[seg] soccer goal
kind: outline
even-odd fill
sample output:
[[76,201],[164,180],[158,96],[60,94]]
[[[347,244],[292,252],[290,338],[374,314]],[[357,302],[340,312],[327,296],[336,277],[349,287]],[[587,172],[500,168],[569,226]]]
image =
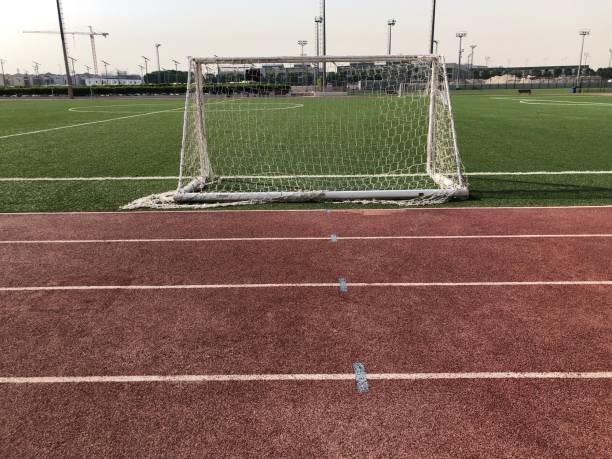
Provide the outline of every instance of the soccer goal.
[[326,200],[337,201],[382,201],[395,200],[413,204],[442,202],[454,197],[467,198],[468,191],[457,144],[445,65],[438,56],[328,56],[322,57],[238,58],[191,58],[185,109],[179,184],[174,200],[180,203],[291,202]]

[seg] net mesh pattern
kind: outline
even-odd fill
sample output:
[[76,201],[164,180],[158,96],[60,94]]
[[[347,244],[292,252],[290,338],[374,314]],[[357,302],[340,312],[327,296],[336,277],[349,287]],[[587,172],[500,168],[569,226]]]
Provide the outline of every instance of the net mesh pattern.
[[[354,61],[326,63],[275,63],[204,64],[192,59],[187,97],[178,195],[197,192],[203,196],[218,193],[269,193],[273,192],[322,193],[335,191],[430,190],[429,196],[417,196],[418,201],[443,202],[457,190],[466,187],[455,138],[451,106],[443,62],[434,57],[408,57],[394,62]],[[262,195],[249,202],[271,200]]]

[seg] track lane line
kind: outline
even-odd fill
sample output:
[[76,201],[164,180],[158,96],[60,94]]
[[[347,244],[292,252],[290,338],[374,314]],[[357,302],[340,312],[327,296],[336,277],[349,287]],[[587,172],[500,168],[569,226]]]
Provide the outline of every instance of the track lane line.
[[[114,290],[201,290],[224,289],[263,289],[286,288],[338,288],[338,282],[332,283],[310,283],[262,284],[224,284],[176,285],[107,285],[71,286],[41,286],[19,287],[0,287],[0,292],[60,291]],[[537,281],[515,282],[436,282],[404,283],[399,282],[391,283],[346,283],[350,287],[354,288],[381,287],[413,288],[422,287],[493,287],[516,286],[612,286],[612,281],[604,280],[592,280],[588,281]]]
[[[339,374],[261,374],[239,375],[172,375],[112,376],[17,377],[0,377],[0,384],[22,385],[27,384],[71,384],[94,383],[192,383],[215,382],[244,382],[261,381],[265,382],[300,381],[355,381],[355,373],[341,373]],[[554,379],[612,379],[612,371],[603,371],[601,372],[486,372],[464,373],[376,373],[368,374],[368,379],[373,380],[393,381],[404,380],[472,380],[531,379],[547,380]]]
[[282,241],[356,241],[363,240],[367,241],[374,240],[440,240],[483,239],[534,239],[541,238],[545,239],[566,238],[612,238],[612,233],[608,234],[529,234],[523,235],[519,234],[507,235],[456,235],[422,236],[340,236],[334,235],[330,236],[304,237],[260,237],[208,238],[174,238],[112,239],[48,240],[14,240],[0,241],[0,244],[16,245],[23,244],[103,244],[126,243],[194,243],[217,242],[251,242]]

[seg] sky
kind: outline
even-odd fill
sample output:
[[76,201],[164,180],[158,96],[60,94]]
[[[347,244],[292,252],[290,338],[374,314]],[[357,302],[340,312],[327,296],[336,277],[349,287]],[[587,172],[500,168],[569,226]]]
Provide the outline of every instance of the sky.
[[[99,37],[96,42],[98,59],[110,62],[109,72],[119,69],[139,74],[142,54],[152,59],[148,70],[156,68],[154,43],[161,43],[160,53],[161,67],[174,69],[173,58],[185,69],[188,56],[256,56],[295,55],[299,53],[298,40],[309,40],[306,54],[315,55],[315,34],[314,17],[319,14],[319,0],[179,0],[159,2],[152,0],[63,0],[66,30],[87,31],[87,26],[111,34],[106,39]],[[581,45],[578,30],[585,28],[592,30],[584,50],[590,54],[590,67],[607,67],[612,45],[612,0],[438,0],[438,21],[436,34],[440,44],[440,50],[449,62],[456,62],[458,51],[457,31],[467,31],[464,48],[476,44],[475,64],[482,65],[489,56],[491,66],[556,65],[577,65]],[[398,20],[393,32],[393,53],[420,54],[427,52],[431,0],[327,0],[328,54],[386,54],[387,20],[393,18]],[[60,73],[63,63],[59,35],[22,34],[23,30],[58,30],[55,0],[37,0],[17,1],[1,0],[0,31],[0,57],[6,61],[5,70],[11,74],[17,70],[33,72],[33,61],[40,62],[40,72]],[[77,59],[76,72],[85,72],[85,65],[92,66],[91,48],[88,35],[68,39],[69,53]]]

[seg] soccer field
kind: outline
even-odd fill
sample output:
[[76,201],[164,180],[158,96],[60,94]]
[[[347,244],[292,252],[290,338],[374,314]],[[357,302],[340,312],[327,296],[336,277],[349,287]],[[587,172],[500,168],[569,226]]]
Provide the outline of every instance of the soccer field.
[[[116,210],[136,198],[175,188],[181,141],[183,100],[176,99],[17,100],[0,100],[0,196],[0,211],[85,211]],[[453,100],[460,150],[470,180],[471,200],[447,203],[451,206],[591,205],[612,203],[612,112],[612,96],[587,96],[537,95],[532,96],[456,95]],[[297,99],[289,99],[296,107],[278,106],[276,110],[262,110],[263,120],[272,123],[281,119],[290,110],[297,112],[316,109],[316,104],[325,103],[342,104],[340,100]],[[338,139],[339,145],[348,144],[359,135],[366,139],[381,135],[382,130],[359,132],[357,126],[350,139]],[[308,141],[298,135],[287,140],[296,144]],[[353,171],[358,171],[361,152],[356,155]],[[321,162],[334,161],[332,156],[321,154]],[[308,204],[297,207],[320,207],[324,204]],[[370,120],[377,118],[373,111]],[[364,117],[369,109],[364,106]]]

